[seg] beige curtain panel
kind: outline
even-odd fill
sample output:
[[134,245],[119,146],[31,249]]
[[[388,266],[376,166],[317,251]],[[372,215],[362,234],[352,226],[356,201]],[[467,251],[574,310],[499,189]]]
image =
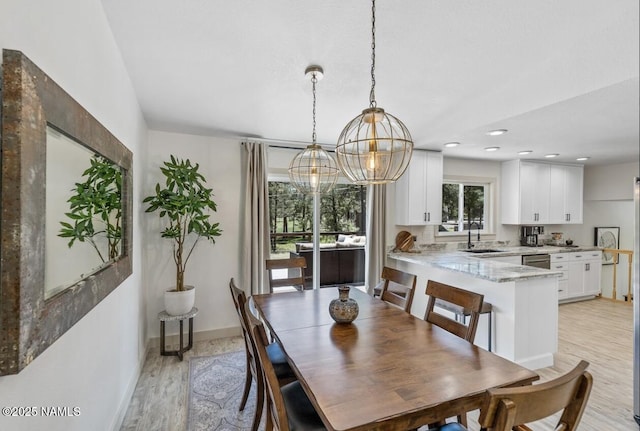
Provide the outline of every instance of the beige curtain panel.
[[242,286],[250,286],[250,294],[270,293],[266,279],[265,262],[269,257],[269,246],[270,242],[268,192],[267,167],[267,147],[264,143],[252,142],[243,142],[243,164],[245,171],[245,187],[243,237],[241,272]]

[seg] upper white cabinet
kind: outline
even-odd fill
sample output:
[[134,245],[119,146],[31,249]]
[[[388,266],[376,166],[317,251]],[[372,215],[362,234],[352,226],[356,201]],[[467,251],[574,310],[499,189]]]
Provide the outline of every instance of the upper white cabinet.
[[521,206],[520,211],[521,223],[538,223],[542,220],[548,219],[549,211],[549,203],[550,173],[549,165],[524,162],[520,164],[520,173],[519,177],[520,187],[520,196]]
[[583,223],[583,166],[554,164],[517,160],[502,162],[501,193],[501,218],[503,224],[560,224]]
[[443,158],[442,153],[429,151],[414,151],[408,168],[395,185],[395,224],[400,225],[417,225],[440,224],[442,216],[442,192],[443,170]]
[[583,223],[583,166],[561,165],[550,164],[550,182],[551,186],[550,190],[549,223],[556,224]]

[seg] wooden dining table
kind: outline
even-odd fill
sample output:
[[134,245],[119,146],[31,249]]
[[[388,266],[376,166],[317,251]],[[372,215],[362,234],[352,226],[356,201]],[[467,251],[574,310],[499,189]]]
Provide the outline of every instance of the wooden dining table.
[[490,388],[529,384],[539,378],[536,373],[474,345],[440,328],[356,289],[351,288],[350,295],[359,303],[359,316],[350,324],[334,323],[328,311],[330,301],[339,297],[335,287],[308,291],[254,295],[253,300],[271,333],[281,345],[302,386],[321,417],[328,430],[339,431],[408,430],[479,408],[485,391]]

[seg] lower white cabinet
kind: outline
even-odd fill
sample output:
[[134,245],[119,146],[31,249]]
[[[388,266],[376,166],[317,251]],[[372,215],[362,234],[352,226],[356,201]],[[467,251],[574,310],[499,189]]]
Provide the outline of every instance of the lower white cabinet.
[[560,301],[568,298],[569,294],[569,264],[568,260],[560,259],[555,261],[552,261],[550,269],[556,271],[561,271],[562,274],[558,282],[558,298]]
[[585,263],[586,264],[584,281],[585,285],[584,289],[584,293],[588,295],[599,295],[601,292],[601,279],[602,261],[601,252],[599,251],[596,253],[588,253],[590,254]]
[[551,255],[551,269],[564,272],[559,281],[559,301],[568,300],[599,295],[601,291],[600,283],[601,275],[601,251],[597,250],[596,251],[565,253],[557,253]]
[[570,261],[568,264],[569,268],[568,275],[568,293],[567,298],[571,298],[583,296],[585,291],[584,287],[585,283],[584,276],[584,269],[585,263],[581,260],[574,261]]

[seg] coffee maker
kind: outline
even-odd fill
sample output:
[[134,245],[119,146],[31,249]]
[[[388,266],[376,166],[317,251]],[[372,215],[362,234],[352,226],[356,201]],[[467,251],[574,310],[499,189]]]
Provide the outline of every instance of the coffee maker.
[[544,233],[544,226],[520,226],[520,245],[525,246],[536,247],[540,245],[538,242],[538,236]]

